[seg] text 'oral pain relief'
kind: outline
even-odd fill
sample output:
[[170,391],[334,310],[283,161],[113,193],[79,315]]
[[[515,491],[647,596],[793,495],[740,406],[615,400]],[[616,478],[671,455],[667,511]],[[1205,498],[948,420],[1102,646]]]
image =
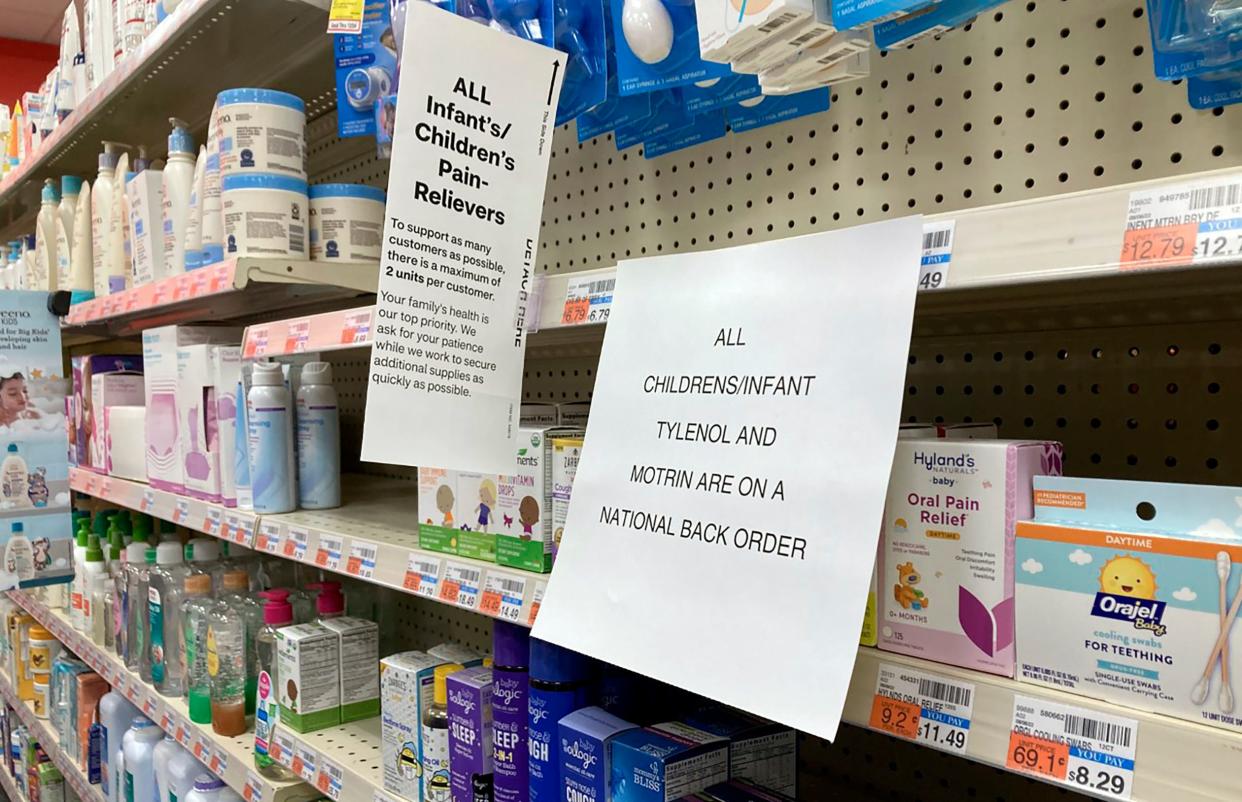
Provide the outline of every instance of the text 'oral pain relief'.
[[1231,660],[1242,648],[1242,630],[1235,623],[1242,601],[1242,488],[1088,479],[1037,477],[1034,483],[1034,520],[1018,522],[1015,560],[1017,572],[1018,679],[1227,729],[1242,730],[1230,669]]

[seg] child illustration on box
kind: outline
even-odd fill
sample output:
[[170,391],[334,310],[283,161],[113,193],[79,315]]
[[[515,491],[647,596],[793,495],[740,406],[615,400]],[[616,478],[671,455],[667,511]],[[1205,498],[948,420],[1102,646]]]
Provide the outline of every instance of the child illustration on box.
[[451,487],[447,485],[440,485],[436,493],[436,505],[442,516],[442,526],[446,528],[452,528],[454,525],[453,506],[455,499],[453,491]]
[[497,492],[495,483],[490,479],[483,479],[479,485],[479,503],[476,508],[478,531],[487,533],[493,510],[497,501]]
[[540,518],[540,512],[538,503],[534,497],[530,495],[523,497],[519,505],[519,518],[523,528],[521,539],[527,541],[532,539],[534,525],[538,523]]
[[41,572],[52,565],[51,546],[49,538],[45,537],[35,539],[32,544],[34,568],[36,572]]
[[924,592],[916,587],[921,581],[921,576],[917,571],[913,563],[909,562],[896,566],[899,577],[899,583],[894,586],[894,598],[905,609],[924,610],[929,607],[929,601]]

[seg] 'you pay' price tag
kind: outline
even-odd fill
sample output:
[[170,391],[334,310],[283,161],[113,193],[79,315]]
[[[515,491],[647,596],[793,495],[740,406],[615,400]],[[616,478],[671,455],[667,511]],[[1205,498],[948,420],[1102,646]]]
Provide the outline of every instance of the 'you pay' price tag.
[[1030,697],[1016,695],[1006,767],[1016,771],[1032,774],[1076,789],[1111,798],[1126,800],[1131,798],[1134,776],[1138,721]]
[[900,665],[880,664],[877,676],[876,693],[869,725],[873,728],[923,743],[933,747],[958,754],[966,754],[973,706],[974,685]]

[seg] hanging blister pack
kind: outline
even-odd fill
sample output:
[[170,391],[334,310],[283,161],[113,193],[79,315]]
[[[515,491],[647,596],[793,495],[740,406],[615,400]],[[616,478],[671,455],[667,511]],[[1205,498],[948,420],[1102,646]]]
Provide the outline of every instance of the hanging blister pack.
[[523,39],[550,47],[554,46],[554,13],[552,0],[456,0],[456,14]]
[[743,102],[730,108],[727,113],[730,128],[736,133],[740,133],[758,128],[825,111],[830,107],[831,90],[826,87],[780,97],[772,96],[762,96],[755,100]]
[[761,94],[758,78],[752,75],[736,75],[729,77],[699,82],[683,88],[683,95],[688,113],[696,115],[718,109],[723,109],[745,100],[757,97]]
[[653,138],[689,125],[693,122],[693,117],[686,110],[680,90],[664,90],[650,93],[651,111],[646,118],[616,129],[615,134],[615,144],[619,151]]
[[562,125],[604,102],[607,95],[608,79],[605,27],[606,23],[603,0],[554,0],[555,47],[568,55],[557,113],[556,125]]
[[369,0],[365,3],[362,33],[355,35],[338,34],[333,36],[337,103],[337,119],[338,137],[343,138],[374,135],[376,131],[376,105],[384,95],[395,94],[397,70],[397,39],[392,25],[388,0]]
[[882,51],[907,46],[921,39],[941,34],[970,22],[980,13],[1000,4],[1005,0],[943,0],[939,3],[919,9],[896,19],[874,25],[875,46]]
[[1192,77],[1187,81],[1190,106],[1197,109],[1208,109],[1242,102],[1242,68],[1241,70],[1225,73],[1216,73]]
[[677,0],[610,0],[610,13],[615,46],[619,92],[626,95],[682,86],[700,81],[728,76],[732,73],[728,65],[705,61],[700,57],[699,39],[693,2]]
[[645,140],[643,144],[644,159],[652,159],[669,153],[723,137],[726,132],[726,123],[723,110],[715,110],[696,116],[691,124],[652,138]]
[[618,93],[615,74],[615,64],[611,52],[608,57],[609,71],[607,78],[607,93],[605,101],[593,108],[577,117],[578,142],[582,142],[646,119],[651,113],[651,97],[647,94],[622,96]]

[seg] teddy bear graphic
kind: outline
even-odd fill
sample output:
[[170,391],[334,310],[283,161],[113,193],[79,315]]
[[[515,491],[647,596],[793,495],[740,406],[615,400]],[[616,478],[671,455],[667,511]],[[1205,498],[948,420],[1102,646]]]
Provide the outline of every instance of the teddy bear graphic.
[[928,609],[929,601],[924,592],[916,587],[922,579],[912,562],[897,565],[897,570],[899,577],[899,583],[894,586],[894,598],[904,609],[923,610]]

